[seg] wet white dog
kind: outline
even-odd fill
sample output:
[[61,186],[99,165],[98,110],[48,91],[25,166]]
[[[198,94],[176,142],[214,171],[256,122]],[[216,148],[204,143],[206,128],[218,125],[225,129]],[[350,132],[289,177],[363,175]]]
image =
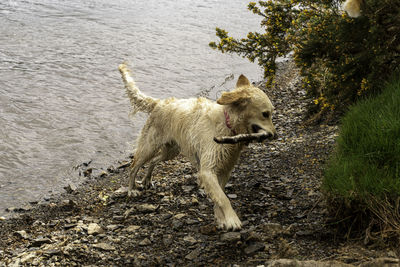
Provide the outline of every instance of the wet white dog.
[[242,134],[263,133],[266,138],[272,138],[276,136],[276,131],[271,119],[274,108],[267,95],[258,88],[252,86],[247,78],[241,74],[237,82],[236,89],[230,92],[224,92],[216,102],[203,98],[179,99],[172,98],[164,99],[155,99],[144,94],[137,88],[126,65],[122,63],[119,67],[134,112],[140,111],[148,113],[149,117],[138,139],[136,152],[133,159],[129,176],[129,196],[133,197],[138,195],[135,179],[139,170],[144,164],[149,163],[148,171],[142,183],[147,189],[151,184],[152,171],[157,163],[174,158],[180,153],[187,157],[197,169],[200,184],[214,203],[214,213],[219,227],[231,230],[241,229],[241,222],[224,192],[224,188],[237,161],[241,151],[247,143],[240,142],[235,144],[218,144],[212,139],[217,136],[234,136]]

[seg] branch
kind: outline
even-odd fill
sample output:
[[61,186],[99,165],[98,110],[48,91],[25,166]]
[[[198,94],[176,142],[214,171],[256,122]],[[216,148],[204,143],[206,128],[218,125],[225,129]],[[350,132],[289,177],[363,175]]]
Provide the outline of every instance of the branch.
[[272,135],[264,132],[261,133],[245,134],[241,134],[233,136],[214,137],[214,141],[219,144],[236,144],[240,142],[248,142],[253,141],[262,142],[266,139],[274,137]]

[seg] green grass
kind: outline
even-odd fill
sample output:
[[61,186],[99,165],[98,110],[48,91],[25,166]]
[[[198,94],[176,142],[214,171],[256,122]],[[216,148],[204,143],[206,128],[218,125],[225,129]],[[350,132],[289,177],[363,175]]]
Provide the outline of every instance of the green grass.
[[387,199],[395,201],[400,195],[400,75],[388,83],[381,94],[373,98],[365,99],[352,107],[342,120],[336,149],[326,167],[322,188],[330,198],[340,199],[346,203],[350,203],[354,201],[358,203],[368,203],[371,196],[377,199]]

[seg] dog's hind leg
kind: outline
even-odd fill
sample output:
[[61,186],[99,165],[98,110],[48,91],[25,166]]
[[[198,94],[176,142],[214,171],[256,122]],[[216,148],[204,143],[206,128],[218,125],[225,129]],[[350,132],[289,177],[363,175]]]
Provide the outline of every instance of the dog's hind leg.
[[129,175],[129,179],[128,196],[131,197],[135,197],[139,195],[139,191],[137,190],[136,183],[136,178],[137,174],[141,167],[153,158],[155,157],[159,149],[158,147],[152,147],[149,145],[145,146],[139,146],[135,153],[134,158],[131,165],[131,169]]
[[149,188],[151,187],[151,181],[152,173],[156,165],[161,162],[164,161],[170,160],[174,158],[178,155],[180,151],[178,146],[175,142],[171,142],[162,146],[158,155],[152,160],[150,164],[146,175],[143,181],[144,188],[148,189]]
[[199,177],[201,184],[206,192],[214,203],[214,211],[217,222],[219,228],[224,228],[230,230],[237,230],[241,228],[241,222],[231,205],[229,200],[222,189],[218,181],[217,175],[210,171],[200,170]]

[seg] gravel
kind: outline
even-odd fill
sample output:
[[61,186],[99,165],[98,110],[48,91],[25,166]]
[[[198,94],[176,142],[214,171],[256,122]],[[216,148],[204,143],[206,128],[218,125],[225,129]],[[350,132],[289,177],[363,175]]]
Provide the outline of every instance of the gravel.
[[32,205],[29,209],[13,208],[9,213],[18,214],[15,218],[0,220],[0,266],[18,266],[22,265],[45,266],[151,266],[155,265],[172,266],[182,265],[267,266],[354,266],[362,264],[384,263],[388,266],[398,266],[399,249],[386,246],[368,248],[360,241],[342,239],[343,235],[328,225],[329,219],[323,196],[320,191],[322,167],[334,147],[337,130],[337,125],[325,125],[307,126],[303,123],[307,105],[310,101],[300,86],[300,78],[291,61],[282,62],[276,87],[267,91],[277,110],[273,119],[279,134],[279,139],[266,143],[252,144],[244,151],[226,188],[226,192],[243,223],[243,229],[239,232],[217,231],[214,220],[212,204],[203,191],[198,189],[195,170],[188,161],[180,157],[157,166],[154,172],[154,188],[143,192],[139,198],[127,199],[126,188],[129,162],[125,161],[118,166],[110,168],[97,177],[90,176],[81,186],[68,185],[64,194],[49,197]]

